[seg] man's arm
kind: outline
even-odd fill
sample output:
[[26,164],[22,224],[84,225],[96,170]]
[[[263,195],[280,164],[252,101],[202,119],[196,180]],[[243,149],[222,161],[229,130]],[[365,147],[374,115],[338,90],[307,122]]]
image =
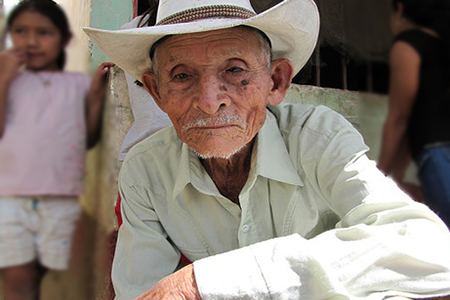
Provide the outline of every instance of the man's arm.
[[383,128],[382,145],[378,166],[383,173],[390,174],[395,168],[397,161],[403,159],[401,151],[402,145],[405,141],[406,137],[406,131],[412,109],[419,86],[419,76],[421,60],[417,51],[411,46],[404,42],[396,42],[391,50],[390,57],[391,74],[390,74],[389,111]]
[[126,161],[119,174],[119,191],[122,197],[121,206],[121,211],[123,222],[119,230],[112,270],[112,278],[117,300],[126,300],[136,298],[155,285],[166,276],[173,273],[177,270],[180,259],[180,253],[170,242],[164,229],[160,223],[151,203],[151,193],[137,184],[135,178],[143,175],[137,171],[137,166],[132,163],[130,167]]
[[196,283],[193,269],[193,265],[189,265],[162,280],[155,286],[147,292],[135,300],[160,300],[158,299],[177,300],[181,299],[190,300],[201,300]]
[[[194,262],[194,275],[201,296],[205,299],[323,299],[338,297],[349,299],[369,297],[380,299],[402,295],[413,298],[432,297],[450,293],[450,235],[444,223],[427,207],[410,199],[377,169],[374,162],[368,160],[364,153],[355,150],[361,149],[362,139],[350,124],[343,126],[336,124],[337,131],[329,136],[329,142],[315,165],[310,167],[306,175],[309,180],[315,180],[316,188],[329,203],[331,208],[343,219],[335,228],[308,240],[296,234],[271,240]],[[328,122],[334,116],[324,115],[320,122]]]

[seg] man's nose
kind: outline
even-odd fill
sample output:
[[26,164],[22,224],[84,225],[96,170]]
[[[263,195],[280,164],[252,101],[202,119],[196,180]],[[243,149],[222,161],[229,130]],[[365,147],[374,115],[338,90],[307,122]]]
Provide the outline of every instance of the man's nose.
[[205,75],[199,77],[198,82],[198,89],[197,98],[194,104],[197,108],[208,114],[214,114],[223,107],[230,106],[230,98],[225,93],[227,89],[225,84],[221,82],[220,78],[212,75]]

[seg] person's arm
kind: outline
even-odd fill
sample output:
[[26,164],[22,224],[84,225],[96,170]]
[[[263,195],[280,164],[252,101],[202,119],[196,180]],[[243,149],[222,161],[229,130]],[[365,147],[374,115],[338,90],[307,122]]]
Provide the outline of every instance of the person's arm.
[[88,93],[87,98],[86,113],[87,135],[87,145],[88,149],[93,147],[97,142],[100,138],[102,117],[105,95],[106,95],[106,87],[108,80],[108,76],[110,68],[115,65],[113,63],[107,62],[101,64],[98,68],[92,79],[90,87]]
[[378,162],[378,167],[384,174],[389,175],[395,168],[397,160],[402,159],[402,152],[401,154],[402,145],[406,140],[406,131],[412,109],[419,86],[420,66],[421,62],[420,56],[416,50],[408,44],[400,41],[395,43],[391,49],[390,58],[390,64],[391,72],[390,77],[389,100],[389,107],[388,114],[383,129],[382,143],[380,155]]
[[[202,299],[306,299],[310,300],[327,299],[351,299],[362,298],[385,299],[392,297],[403,296],[415,298],[431,297],[450,293],[450,235],[444,223],[425,205],[412,201],[390,180],[384,176],[366,156],[362,138],[351,125],[332,124],[331,128],[336,128],[335,133],[328,136],[328,142],[317,161],[302,162],[311,164],[305,170],[305,176],[313,183],[318,194],[328,201],[332,210],[342,218],[337,227],[308,240],[297,234],[273,239],[222,254],[195,261],[193,275],[181,278],[177,275],[170,275],[159,285],[148,292],[156,295],[169,288],[172,280],[177,281],[179,285],[192,287],[194,280]],[[165,294],[151,300],[176,299]],[[322,117],[320,122],[328,122],[333,116],[329,114]],[[310,136],[308,140],[323,142]],[[186,290],[181,290],[179,295],[185,295]],[[182,299],[198,299],[186,297]]]
[[0,76],[0,139],[2,138],[4,131],[6,119],[6,105],[8,90],[10,82],[10,81]]
[[4,132],[5,126],[6,110],[8,90],[10,84],[17,74],[20,67],[25,61],[25,53],[23,50],[16,48],[12,48],[0,53],[0,140],[2,137]]
[[163,279],[156,285],[151,289],[136,299],[137,300],[147,300],[168,299],[179,300],[177,299],[196,300],[201,300],[201,298],[195,280],[194,272],[192,264],[185,267],[171,275]]
[[[177,248],[171,243],[165,230],[161,224],[152,203],[158,195],[153,193],[148,187],[150,182],[145,187],[138,183],[146,176],[141,172],[145,167],[143,163],[134,164],[126,161],[122,167],[119,176],[119,190],[121,197],[121,213],[123,222],[119,230],[112,270],[112,279],[117,300],[124,300],[133,299],[141,295],[156,284],[166,276],[175,272],[179,267],[181,254]],[[169,281],[164,282],[169,286]],[[151,161],[145,162],[151,165]],[[188,285],[179,285],[184,287]]]

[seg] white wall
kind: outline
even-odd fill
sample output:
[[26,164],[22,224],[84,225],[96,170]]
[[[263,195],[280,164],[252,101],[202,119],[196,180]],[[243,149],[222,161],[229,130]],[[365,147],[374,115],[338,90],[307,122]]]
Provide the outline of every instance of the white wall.
[[89,69],[90,56],[89,49],[89,41],[87,35],[82,30],[83,27],[89,26],[90,18],[90,10],[91,0],[54,0],[62,6],[68,16],[71,27],[73,33],[73,37],[67,49],[67,55],[66,70],[71,71],[78,71],[87,72]]

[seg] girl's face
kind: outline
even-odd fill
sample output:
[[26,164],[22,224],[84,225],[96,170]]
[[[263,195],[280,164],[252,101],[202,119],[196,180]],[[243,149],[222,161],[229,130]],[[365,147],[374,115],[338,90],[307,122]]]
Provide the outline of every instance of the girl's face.
[[62,36],[59,30],[49,18],[35,11],[25,11],[17,16],[11,25],[10,30],[11,39],[15,47],[24,50],[28,56],[25,65],[28,70],[39,71],[51,71],[58,70],[57,59],[63,48]]

